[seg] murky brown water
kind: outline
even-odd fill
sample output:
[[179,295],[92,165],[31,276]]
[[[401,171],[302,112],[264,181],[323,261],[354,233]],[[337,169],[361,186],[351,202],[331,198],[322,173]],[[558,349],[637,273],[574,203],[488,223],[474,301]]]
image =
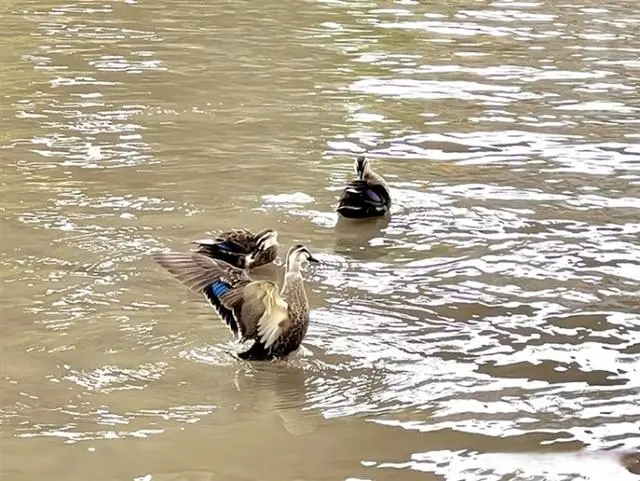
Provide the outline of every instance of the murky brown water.
[[[453,481],[635,479],[606,449],[631,450],[640,447],[640,39],[638,2],[376,1],[56,2],[2,1],[0,54],[2,193],[2,428],[0,470],[2,480],[432,480]],[[209,308],[149,260],[148,251],[165,246],[182,249],[212,228],[277,226],[285,246],[300,241],[331,262],[306,270],[313,318],[303,349],[286,364],[243,364],[233,359],[229,333]],[[333,209],[340,189],[351,176],[353,155],[366,149],[392,185],[395,202],[391,221],[364,226],[337,222]]]

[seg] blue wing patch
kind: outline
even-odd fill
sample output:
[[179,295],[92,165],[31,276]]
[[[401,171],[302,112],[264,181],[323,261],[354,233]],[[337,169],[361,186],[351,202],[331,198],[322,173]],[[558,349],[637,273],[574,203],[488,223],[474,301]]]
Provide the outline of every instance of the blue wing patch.
[[230,285],[222,281],[216,281],[209,285],[209,289],[211,292],[215,297],[219,297],[223,295],[231,289]]
[[219,297],[231,290],[231,285],[223,281],[217,280],[207,286],[204,290],[204,296],[209,302],[222,319],[236,336],[238,332],[238,325],[236,320],[232,311],[223,306]]
[[221,250],[226,251],[232,253],[237,251],[239,246],[235,243],[231,241],[222,241],[224,242],[220,242],[216,243],[216,247]]

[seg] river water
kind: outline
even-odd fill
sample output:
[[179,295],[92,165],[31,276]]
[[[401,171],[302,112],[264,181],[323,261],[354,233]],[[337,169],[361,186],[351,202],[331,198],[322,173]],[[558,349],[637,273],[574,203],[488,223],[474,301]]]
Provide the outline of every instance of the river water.
[[[290,1],[5,1],[0,3],[3,47],[0,51],[2,196],[2,290],[0,475],[3,481],[50,480],[212,481],[425,480],[452,481],[638,479],[634,453],[640,446],[640,12],[636,1]],[[278,228],[283,256],[290,244],[301,241],[326,262],[304,269],[312,311],[310,330],[301,350],[284,363],[241,363],[230,354],[239,347],[206,303],[182,287],[149,259],[149,252],[166,247],[187,250],[189,241],[226,227]],[[390,183],[394,203],[390,220],[364,223],[338,221],[334,210],[340,190],[353,174],[353,158],[364,151]]]

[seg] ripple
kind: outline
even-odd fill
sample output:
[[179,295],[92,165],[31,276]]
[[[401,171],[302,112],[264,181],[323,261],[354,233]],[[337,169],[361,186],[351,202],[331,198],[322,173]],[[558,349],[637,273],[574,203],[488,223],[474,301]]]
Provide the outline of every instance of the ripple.
[[405,463],[370,463],[376,469],[406,468],[423,473],[431,473],[440,475],[447,481],[463,481],[473,477],[489,480],[501,480],[514,475],[523,479],[557,481],[586,481],[605,476],[616,475],[616,479],[631,481],[634,477],[625,470],[622,464],[615,454],[603,452],[586,452],[555,454],[547,453],[529,453],[517,454],[511,453],[471,454],[460,458],[460,463],[453,468],[449,467],[451,460],[459,457],[455,452],[448,450],[442,450],[426,453],[415,453]]
[[104,366],[93,370],[89,372],[79,372],[69,369],[69,366],[63,366],[70,370],[64,378],[90,390],[94,390],[107,391],[121,389],[143,389],[150,382],[161,378],[166,364],[155,365],[149,364],[140,366],[138,369],[126,369],[115,366]]

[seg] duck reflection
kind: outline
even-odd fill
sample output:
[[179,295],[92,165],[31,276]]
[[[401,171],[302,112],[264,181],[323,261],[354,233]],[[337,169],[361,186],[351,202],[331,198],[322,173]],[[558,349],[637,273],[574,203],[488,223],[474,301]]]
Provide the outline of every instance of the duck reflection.
[[318,412],[304,410],[307,404],[306,384],[308,376],[298,360],[294,359],[284,361],[249,363],[243,363],[237,370],[235,374],[235,386],[238,392],[242,392],[242,405],[253,411],[270,412],[276,413],[282,421],[284,428],[291,434],[295,435],[308,434],[324,420]]
[[386,243],[383,232],[388,226],[390,222],[390,215],[373,219],[345,219],[339,218],[335,228],[336,237],[335,240],[335,252],[342,255],[346,255],[358,260],[373,260],[380,259],[384,252]]

